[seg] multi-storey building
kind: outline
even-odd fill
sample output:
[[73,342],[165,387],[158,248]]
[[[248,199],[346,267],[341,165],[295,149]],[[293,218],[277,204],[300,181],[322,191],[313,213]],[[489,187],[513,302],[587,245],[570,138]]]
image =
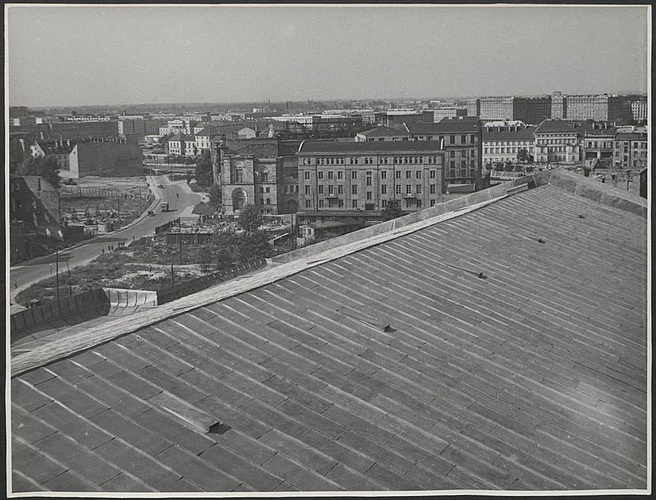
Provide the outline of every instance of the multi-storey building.
[[483,120],[512,119],[513,117],[513,97],[507,96],[491,96],[480,98],[480,112],[479,117]]
[[541,123],[544,119],[551,118],[552,104],[551,96],[537,96],[535,97],[513,97],[513,112],[512,114],[513,120],[519,120],[525,123],[535,125]]
[[481,108],[480,103],[480,98],[471,98],[466,100],[466,107],[465,105],[467,111],[466,116],[471,117],[480,117]]
[[61,177],[78,178],[90,175],[112,177],[126,177],[143,175],[143,160],[141,150],[137,144],[115,141],[106,141],[102,142],[80,142],[74,146],[69,156],[69,170],[60,170]]
[[461,106],[452,106],[448,107],[440,107],[433,110],[433,118],[431,121],[435,122],[439,122],[444,118],[452,118],[468,116],[468,108]]
[[444,176],[445,153],[437,141],[331,142],[316,142],[304,141],[298,151],[299,197],[300,211],[305,219],[320,216],[362,218],[363,212],[375,221],[391,200],[400,200],[403,210],[413,211],[434,205],[445,191]]
[[646,133],[634,132],[619,132],[615,134],[613,149],[613,157],[614,167],[624,169],[640,170],[648,166],[648,137]]
[[609,97],[606,93],[602,95],[566,95],[567,109],[565,118],[569,120],[588,120],[605,121],[609,119],[608,107],[609,105]]
[[646,121],[648,118],[648,105],[646,97],[631,101],[631,116],[633,120],[638,121]]
[[554,119],[564,119],[567,114],[567,109],[566,100],[561,91],[557,91],[552,94],[551,101],[551,112],[550,117]]
[[515,162],[524,156],[528,159],[535,157],[535,138],[534,134],[536,127],[517,126],[497,127],[492,127],[486,126],[483,130],[483,161],[485,166],[489,169],[494,165],[498,163]]
[[480,120],[475,117],[461,117],[457,118],[446,118],[437,123],[422,122],[407,124],[397,130],[386,128],[379,128],[369,132],[363,132],[355,138],[361,141],[363,137],[372,142],[397,142],[436,141],[445,151],[445,180],[447,191],[452,192],[473,191],[487,187],[482,176],[482,134]]
[[560,119],[546,119],[534,130],[535,142],[535,161],[543,163],[574,163],[580,160],[580,144],[578,132],[572,125]]
[[196,146],[196,140],[194,136],[179,133],[168,139],[168,146],[169,154],[174,155],[194,157],[198,153],[198,149]]
[[223,208],[227,215],[237,215],[248,204],[258,205],[264,214],[278,214],[278,179],[282,174],[282,161],[278,158],[257,158],[253,155],[221,154],[221,168],[218,174],[219,183],[221,187]]
[[610,122],[595,122],[592,121],[574,125],[581,139],[582,151],[582,156],[585,168],[592,170],[599,168],[608,168],[612,167],[615,129]]
[[29,152],[31,156],[35,158],[42,157],[50,157],[54,158],[59,169],[63,171],[69,170],[69,156],[76,142],[70,140],[58,140],[36,141],[29,146]]
[[118,120],[112,120],[110,121],[99,121],[77,122],[66,121],[58,122],[54,122],[50,124],[51,129],[50,133],[50,137],[54,139],[87,139],[90,137],[97,137],[114,138],[118,137]]

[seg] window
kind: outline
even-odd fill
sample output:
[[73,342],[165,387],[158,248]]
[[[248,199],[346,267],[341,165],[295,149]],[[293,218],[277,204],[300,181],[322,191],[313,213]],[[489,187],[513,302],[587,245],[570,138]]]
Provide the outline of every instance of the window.
[[430,205],[431,207],[435,206],[436,202],[436,200],[435,199],[431,199],[430,201]]
[[416,171],[416,178],[419,179],[422,177],[422,172],[420,171]]
[[311,172],[308,171],[304,172],[304,178],[305,180],[309,180],[310,178],[310,173]]
[[328,194],[330,195],[334,194],[334,186],[332,185],[328,185]]
[[323,208],[324,206],[324,199],[323,201],[322,199],[318,201],[318,206],[319,208]]
[[333,173],[334,175],[333,171],[328,171],[327,174],[327,178],[329,179],[333,179]]
[[266,198],[266,204],[271,204],[271,200],[270,198]]
[[386,207],[387,203],[387,200],[383,199],[381,203],[383,208]]
[[311,200],[306,200],[305,203],[305,208],[311,208]]
[[397,179],[401,179],[401,171],[399,170],[398,169],[395,173],[395,178]]
[[412,173],[409,169],[407,172],[406,170],[406,179],[411,179]]
[[436,194],[436,184],[430,184],[429,189],[430,194]]
[[387,171],[383,170],[382,172],[381,170],[381,179],[386,179],[387,177]]
[[466,144],[467,142],[467,136],[465,135],[461,135],[461,141],[460,139],[461,144]]
[[358,201],[356,200],[352,200],[352,208],[358,208]]
[[351,174],[351,178],[353,179],[357,179],[357,171],[352,171]]
[[476,143],[477,141],[477,135],[473,134],[472,133],[470,137],[471,143]]
[[400,195],[402,192],[402,186],[400,185],[396,185],[396,191],[395,189],[396,194]]
[[323,194],[324,190],[324,186],[323,185],[319,185],[318,188],[318,192],[319,194]]
[[305,188],[305,193],[306,195],[310,195],[311,194],[310,191],[310,186],[306,185]]
[[451,144],[455,144],[455,137],[456,136],[452,135],[450,136],[449,137],[449,143]]
[[338,171],[337,174],[337,179],[343,179],[343,173],[342,171]]
[[422,205],[422,200],[417,198],[416,203],[417,208],[420,208]]
[[357,195],[358,193],[358,187],[357,185],[353,185],[352,188],[352,195]]
[[366,186],[372,186],[372,177],[368,176],[366,178]]
[[343,188],[344,186],[342,185],[338,185],[338,194],[343,194]]
[[319,179],[323,179],[324,175],[325,174],[321,171],[318,172],[318,177]]
[[367,191],[366,194],[366,198],[367,200],[371,200],[373,199],[372,194],[372,192],[371,191]]
[[421,190],[422,186],[421,184],[417,184],[416,187],[416,192],[417,194],[421,194]]
[[264,188],[262,187],[260,187],[259,190],[260,193],[264,193]]
[[429,177],[432,179],[436,178],[436,172],[435,170],[431,170],[429,173]]
[[406,184],[406,194],[408,194],[408,195],[412,193],[412,187],[409,183],[407,186]]
[[339,208],[343,208],[344,206],[344,202],[343,200],[339,200],[338,202],[338,206]]
[[387,186],[388,185],[385,184],[381,185],[381,194],[387,194]]
[[266,193],[270,193],[271,188],[270,187],[266,187]]

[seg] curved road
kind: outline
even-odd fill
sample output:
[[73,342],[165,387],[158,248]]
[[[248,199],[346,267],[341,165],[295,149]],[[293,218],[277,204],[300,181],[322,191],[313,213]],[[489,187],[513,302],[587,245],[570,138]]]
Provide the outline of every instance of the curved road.
[[[192,207],[204,200],[201,194],[192,192],[185,181],[170,182],[166,176],[147,177],[151,191],[159,200],[149,208],[154,210],[155,216],[144,215],[129,225],[116,231],[83,242],[77,246],[64,249],[59,252],[59,271],[64,283],[67,264],[71,268],[87,263],[101,254],[103,249],[107,251],[108,245],[116,245],[121,241],[128,245],[134,240],[154,233],[156,227],[179,217],[183,211],[190,211]],[[11,304],[13,304],[15,295],[32,284],[55,274],[56,265],[56,255],[52,254],[24,262],[10,269],[10,288]],[[169,202],[169,212],[161,212],[159,207],[161,202]],[[157,188],[161,184],[164,188]]]

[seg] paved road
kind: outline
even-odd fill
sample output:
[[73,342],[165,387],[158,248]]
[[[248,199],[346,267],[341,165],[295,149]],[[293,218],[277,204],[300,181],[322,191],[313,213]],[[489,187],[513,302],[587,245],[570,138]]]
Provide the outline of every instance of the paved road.
[[[134,240],[153,233],[156,227],[179,217],[182,212],[188,213],[194,205],[202,201],[202,195],[192,192],[185,181],[169,182],[166,176],[148,177],[151,191],[162,202],[169,201],[169,212],[162,213],[157,202],[154,209],[155,216],[144,216],[122,229],[86,241],[75,247],[65,249],[59,252],[59,272],[63,282],[67,267],[72,268],[89,262],[108,249],[108,245],[116,245],[121,241],[128,245]],[[53,254],[22,263],[10,269],[10,287],[11,303],[14,303],[14,296],[23,289],[36,282],[55,274],[56,270],[56,255]],[[163,188],[156,187],[161,184]]]

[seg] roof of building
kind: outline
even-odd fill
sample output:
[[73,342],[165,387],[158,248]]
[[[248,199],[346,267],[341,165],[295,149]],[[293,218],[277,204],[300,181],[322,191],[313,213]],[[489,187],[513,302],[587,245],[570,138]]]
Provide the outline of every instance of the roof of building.
[[489,130],[483,129],[482,138],[483,136],[483,141],[493,141],[504,140],[508,141],[529,140],[534,140],[535,127],[529,127],[511,131],[507,130]]
[[299,148],[298,154],[312,154],[323,153],[328,154],[332,153],[336,154],[351,153],[406,153],[431,152],[440,151],[440,145],[438,141],[377,141],[373,142],[313,141],[304,141]]
[[405,129],[397,129],[384,126],[379,126],[374,128],[360,132],[358,135],[362,135],[369,138],[384,137],[406,137],[410,135]]
[[576,134],[577,132],[573,126],[566,122],[560,119],[545,119],[539,124],[535,130],[535,134],[569,133]]
[[420,134],[459,133],[477,133],[480,129],[480,121],[475,117],[446,117],[438,122],[420,122],[406,124],[411,133],[415,135]]
[[524,491],[647,488],[646,201],[577,175],[548,171],[457,199],[398,219],[304,248],[255,273],[162,306],[92,328],[82,334],[12,358],[11,374],[13,491],[246,491],[503,489]]
[[634,132],[618,132],[615,136],[615,140],[620,141],[648,141],[648,136],[646,133]]
[[62,140],[58,141],[52,140],[45,141],[37,141],[38,145],[44,153],[46,155],[69,154],[77,143],[76,141],[70,141]]

